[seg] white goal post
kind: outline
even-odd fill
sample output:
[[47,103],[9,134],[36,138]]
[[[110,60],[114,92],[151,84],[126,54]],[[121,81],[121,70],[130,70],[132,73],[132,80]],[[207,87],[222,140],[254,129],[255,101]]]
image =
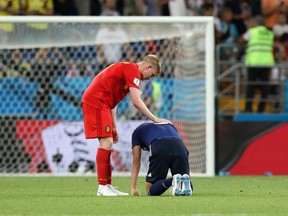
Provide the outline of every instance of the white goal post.
[[[53,16],[0,16],[0,89],[1,106],[0,111],[1,134],[0,149],[0,174],[15,173],[35,173],[42,172],[46,173],[85,172],[89,166],[95,168],[95,154],[95,143],[83,141],[83,127],[80,106],[81,94],[93,77],[104,67],[113,61],[139,61],[145,54],[152,53],[158,55],[162,63],[161,76],[154,79],[160,86],[162,99],[157,111],[158,116],[172,120],[180,133],[190,153],[189,158],[191,176],[215,176],[215,119],[214,115],[215,111],[214,38],[214,28],[213,17],[97,17],[79,16],[75,17]],[[142,122],[147,120],[140,117],[131,117],[129,97],[118,106],[117,116],[124,140],[114,151],[112,166],[119,174],[129,172],[129,164],[131,160],[130,144],[131,130]],[[5,31],[5,25],[13,25],[13,31]]]

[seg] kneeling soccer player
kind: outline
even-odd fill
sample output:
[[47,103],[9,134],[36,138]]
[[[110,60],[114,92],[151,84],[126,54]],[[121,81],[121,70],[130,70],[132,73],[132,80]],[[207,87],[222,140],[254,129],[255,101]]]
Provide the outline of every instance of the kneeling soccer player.
[[[174,196],[188,196],[192,195],[193,189],[189,174],[189,166],[188,157],[189,153],[174,125],[167,123],[143,123],[135,129],[132,135],[132,148],[133,158],[131,174],[131,196],[140,196],[137,186],[137,181],[141,163],[141,149],[145,151],[150,151],[148,171],[146,177],[146,191],[149,196],[158,196],[164,193],[168,188],[172,186],[171,194]],[[166,179],[169,169],[174,177]]]

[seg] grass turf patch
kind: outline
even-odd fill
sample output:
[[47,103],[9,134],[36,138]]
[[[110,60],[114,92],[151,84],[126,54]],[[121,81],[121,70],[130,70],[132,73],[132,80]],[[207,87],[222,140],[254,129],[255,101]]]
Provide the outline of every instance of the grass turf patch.
[[[142,196],[138,197],[96,197],[97,183],[95,177],[0,177],[0,215],[32,215],[34,216],[63,215],[67,216],[72,215],[78,216],[85,215],[193,215],[191,214],[203,215],[286,215],[288,211],[287,199],[288,193],[288,177],[280,176],[250,176],[242,177],[231,176],[227,177],[214,177],[210,178],[200,177],[191,178],[194,186],[194,191],[192,197],[172,197],[168,191],[160,197],[148,197],[145,193],[145,178],[140,178],[138,184]],[[130,193],[130,177],[113,177],[113,185],[118,186],[119,190]]]

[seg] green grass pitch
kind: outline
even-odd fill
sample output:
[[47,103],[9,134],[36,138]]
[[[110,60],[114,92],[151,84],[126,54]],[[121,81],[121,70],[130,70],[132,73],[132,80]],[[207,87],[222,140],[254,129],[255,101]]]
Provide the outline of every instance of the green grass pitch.
[[[173,197],[167,192],[161,196],[157,197],[149,197],[144,194],[145,182],[144,178],[139,178],[139,188],[143,195],[139,197],[98,197],[95,195],[97,186],[95,177],[14,177],[1,176],[0,179],[0,215],[11,216],[25,215],[40,216],[56,216],[60,215],[67,216],[73,215],[77,216],[108,215],[183,215],[237,215],[241,216],[248,215],[288,215],[288,176],[244,176],[238,177],[234,176],[220,177],[191,177],[194,185],[194,194],[190,197]],[[129,177],[113,177],[113,183],[119,190],[123,191],[130,192],[130,181]]]

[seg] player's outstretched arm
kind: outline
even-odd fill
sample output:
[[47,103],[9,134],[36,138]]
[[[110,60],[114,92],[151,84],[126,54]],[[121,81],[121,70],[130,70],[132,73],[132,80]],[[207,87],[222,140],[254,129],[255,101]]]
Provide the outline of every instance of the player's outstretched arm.
[[138,89],[136,88],[130,87],[129,89],[131,97],[132,104],[136,107],[138,111],[154,122],[157,123],[163,122],[167,122],[172,124],[172,122],[166,119],[160,118],[155,117],[153,114],[147,107],[142,100],[140,96],[140,93]]
[[131,173],[131,196],[140,196],[140,193],[137,187],[138,174],[139,174],[141,162],[141,147],[139,146],[134,146],[132,150],[133,158]]

